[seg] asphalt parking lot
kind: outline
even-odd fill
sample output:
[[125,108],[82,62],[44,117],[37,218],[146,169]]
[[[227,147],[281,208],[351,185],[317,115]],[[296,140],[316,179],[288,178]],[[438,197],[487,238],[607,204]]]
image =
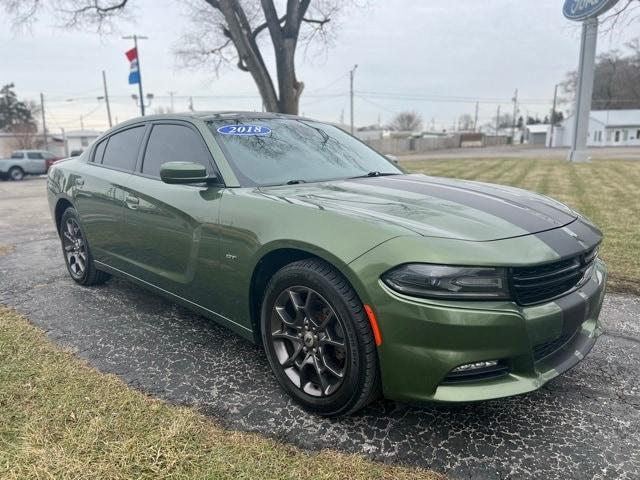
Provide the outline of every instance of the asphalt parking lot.
[[113,373],[133,387],[173,403],[191,405],[232,429],[255,431],[309,449],[331,448],[361,453],[379,461],[420,465],[449,474],[453,478],[493,479],[512,478],[603,479],[640,479],[640,298],[620,295],[609,295],[602,314],[605,332],[590,355],[574,369],[530,395],[460,407],[414,407],[381,401],[348,419],[330,420],[310,415],[298,408],[278,388],[260,349],[209,321],[125,281],[113,279],[101,287],[85,288],[75,285],[67,275],[45,197],[45,180],[37,178],[18,182],[0,182],[0,245],[14,245],[14,249],[0,259],[0,302],[16,308],[47,333],[52,341],[70,348],[100,371]]

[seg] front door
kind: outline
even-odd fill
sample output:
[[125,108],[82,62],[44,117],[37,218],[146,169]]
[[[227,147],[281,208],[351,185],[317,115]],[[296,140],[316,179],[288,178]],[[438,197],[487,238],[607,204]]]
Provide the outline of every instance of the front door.
[[223,187],[212,185],[169,185],[160,180],[160,166],[169,161],[188,161],[205,165],[209,173],[215,172],[211,155],[199,132],[188,123],[177,123],[155,122],[150,131],[141,164],[127,186],[125,195],[126,257],[128,264],[126,271],[148,283],[209,309],[215,311],[217,289],[208,279],[215,276],[219,269],[219,246],[218,215]]

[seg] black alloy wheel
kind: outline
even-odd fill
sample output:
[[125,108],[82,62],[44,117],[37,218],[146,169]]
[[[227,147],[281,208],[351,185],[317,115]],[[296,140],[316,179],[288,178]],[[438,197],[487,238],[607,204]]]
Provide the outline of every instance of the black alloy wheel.
[[320,397],[331,395],[339,388],[345,376],[348,349],[344,336],[342,322],[328,302],[319,294],[310,288],[302,286],[293,286],[282,291],[275,302],[271,319],[271,338],[277,358],[286,375],[292,383],[309,395]]
[[295,262],[285,266],[273,275],[266,289],[262,304],[261,319],[261,333],[264,348],[271,367],[281,387],[305,408],[325,416],[336,416],[347,415],[362,408],[378,397],[380,392],[380,378],[376,347],[371,328],[360,299],[345,278],[331,265],[319,259],[313,258]]
[[79,218],[77,212],[73,207],[69,207],[63,212],[59,226],[59,231],[65,263],[68,271],[72,279],[81,285],[88,286],[101,284],[110,278],[109,274],[96,268],[94,264],[92,254]]

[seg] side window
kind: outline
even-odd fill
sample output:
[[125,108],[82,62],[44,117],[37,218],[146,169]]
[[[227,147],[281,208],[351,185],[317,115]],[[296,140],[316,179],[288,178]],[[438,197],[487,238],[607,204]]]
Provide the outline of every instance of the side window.
[[94,148],[94,153],[92,161],[95,163],[102,163],[103,158],[105,149],[107,144],[108,139],[105,139],[97,145],[95,149]]
[[178,161],[183,161],[199,163],[206,167],[208,173],[212,173],[211,156],[201,136],[192,129],[181,125],[155,124],[148,141],[143,163],[142,172],[147,175],[159,177],[161,165],[167,162]]
[[108,143],[105,150],[102,163],[107,166],[131,171],[134,167],[139,147],[144,131],[144,126],[138,126],[117,133],[109,137]]
[[27,157],[30,159],[43,159],[43,157],[42,153],[38,152],[27,152]]

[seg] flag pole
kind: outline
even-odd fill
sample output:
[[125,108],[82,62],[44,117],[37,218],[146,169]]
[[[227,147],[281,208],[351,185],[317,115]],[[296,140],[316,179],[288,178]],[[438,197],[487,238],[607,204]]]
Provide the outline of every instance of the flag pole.
[[149,37],[139,36],[135,34],[131,36],[124,36],[123,39],[133,39],[134,43],[134,47],[136,51],[137,60],[138,78],[140,108],[141,112],[141,116],[145,116],[145,109],[143,91],[141,70],[140,53],[139,53],[137,41],[139,39],[143,40]]

